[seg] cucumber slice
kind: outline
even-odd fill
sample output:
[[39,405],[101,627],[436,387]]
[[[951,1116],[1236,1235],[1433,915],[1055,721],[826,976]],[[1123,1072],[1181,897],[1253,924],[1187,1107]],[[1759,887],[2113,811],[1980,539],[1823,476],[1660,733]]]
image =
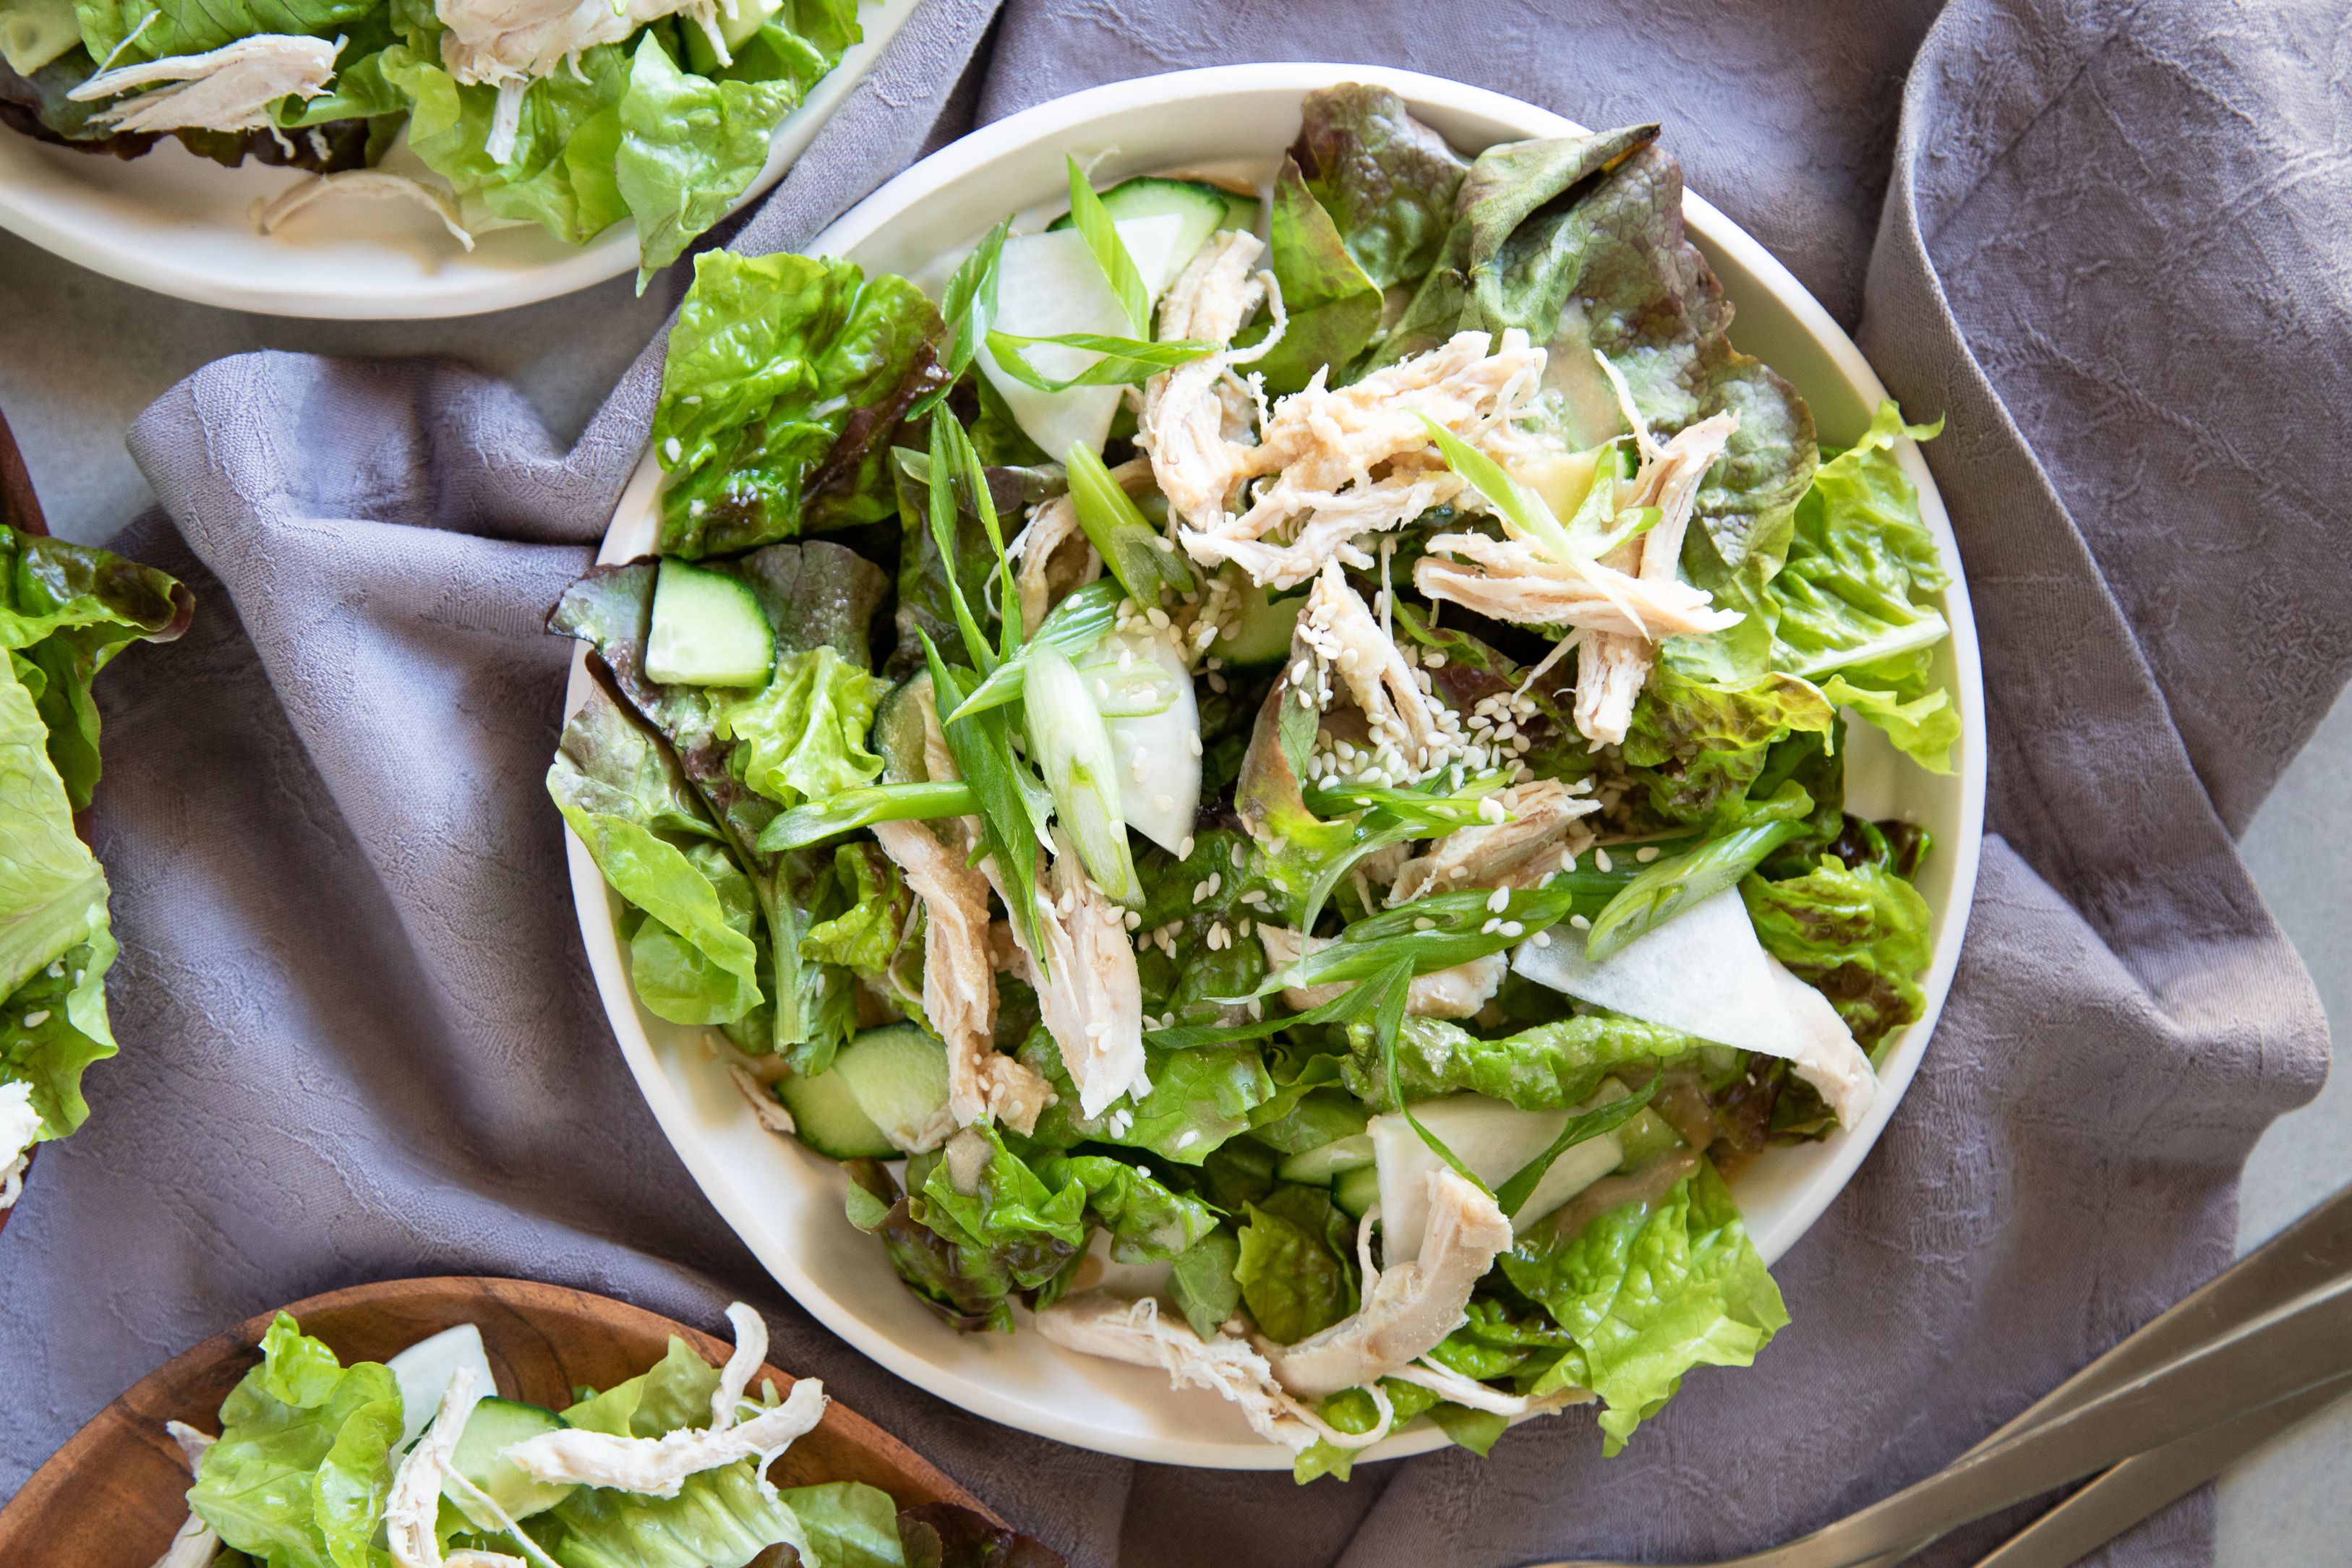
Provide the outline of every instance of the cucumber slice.
[[1366,1166],[1341,1173],[1333,1183],[1332,1197],[1334,1203],[1350,1216],[1360,1218],[1379,1202],[1379,1174],[1376,1166]]
[[798,1138],[817,1153],[840,1161],[858,1157],[890,1158],[901,1152],[857,1103],[838,1067],[839,1054],[834,1069],[814,1076],[791,1076],[781,1080],[774,1085],[779,1098],[793,1115]]
[[909,677],[884,695],[877,705],[869,742],[885,762],[884,783],[928,782],[929,776],[926,751],[927,725],[923,709],[930,690],[930,675],[926,672]]
[[1660,1156],[1684,1147],[1683,1140],[1655,1110],[1645,1106],[1624,1124],[1616,1133],[1623,1147],[1622,1168],[1630,1171],[1644,1166]]
[[646,674],[658,683],[756,688],[768,680],[775,660],[775,638],[765,615],[749,586],[729,575],[666,557],[660,563],[645,662]]
[[1278,663],[1287,657],[1298,615],[1305,607],[1307,596],[1304,593],[1272,600],[1263,588],[1244,580],[1240,586],[1234,619],[1223,623],[1211,651],[1228,664],[1242,667],[1263,666]]
[[954,1126],[948,1113],[949,1079],[944,1045],[919,1026],[904,1022],[864,1030],[839,1051],[828,1076],[841,1079],[855,1104],[898,1152],[917,1153],[939,1146]]
[[[537,1406],[489,1396],[478,1402],[461,1433],[451,1458],[451,1470],[491,1500],[510,1519],[520,1520],[554,1507],[576,1490],[574,1485],[538,1481],[503,1458],[506,1448],[530,1438],[565,1427],[555,1413]],[[478,1530],[494,1531],[503,1528],[495,1518],[475,1512],[478,1504],[456,1484],[445,1480],[443,1496]]]
[[404,1449],[431,1422],[455,1371],[467,1366],[477,1374],[477,1390],[494,1394],[497,1385],[479,1330],[473,1323],[462,1323],[419,1341],[390,1358],[385,1364],[394,1376],[403,1399],[403,1432],[394,1450]]
[[[1129,179],[1100,193],[1098,197],[1117,225],[1147,285],[1156,297],[1179,274],[1210,235],[1222,229],[1249,229],[1255,226],[1260,204],[1255,193],[1241,193],[1205,182],[1144,176]],[[1148,259],[1137,237],[1130,237],[1128,227],[1138,221],[1161,217],[1177,218]],[[1050,231],[1068,227],[1071,220],[1066,213],[1050,226]]]
[[1280,1179],[1314,1186],[1328,1186],[1347,1172],[1374,1166],[1375,1160],[1373,1143],[1369,1132],[1339,1139],[1285,1160],[1276,1173]]

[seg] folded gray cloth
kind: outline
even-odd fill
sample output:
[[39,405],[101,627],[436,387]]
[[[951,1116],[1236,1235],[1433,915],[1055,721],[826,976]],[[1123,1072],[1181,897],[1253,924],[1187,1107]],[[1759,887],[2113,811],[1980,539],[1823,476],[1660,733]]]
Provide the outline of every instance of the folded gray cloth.
[[[1849,323],[1912,415],[1950,417],[1929,454],[1958,530],[1979,621],[1992,735],[1990,831],[1966,956],[1932,1050],[1878,1150],[1778,1272],[1795,1320],[1751,1372],[1705,1372],[1613,1461],[1577,1415],[1514,1432],[1484,1462],[1449,1452],[1297,1492],[1286,1477],[1135,1467],[991,1427],[879,1372],[783,1300],[698,1194],[646,1113],[602,1022],[573,932],[558,822],[538,782],[555,734],[566,648],[538,632],[543,609],[586,559],[644,432],[652,365],[641,362],[572,454],[558,453],[514,393],[457,368],[250,356],[208,367],[144,416],[132,446],[190,552],[151,518],[123,546],[194,580],[205,612],[183,644],[128,654],[103,682],[110,753],[97,815],[124,950],[114,994],[123,1055],[90,1073],[90,1125],[43,1156],[0,1248],[0,1490],[131,1380],[228,1320],[315,1289],[428,1270],[529,1274],[609,1291],[711,1324],[730,1293],[769,1311],[782,1361],[809,1370],[1083,1564],[1505,1564],[1570,1552],[1689,1561],[1751,1548],[1820,1523],[1931,1470],[2228,1260],[2240,1163],[2267,1121],[2316,1088],[2326,1040],[2309,982],[2257,899],[2230,841],[2346,678],[2352,573],[2326,513],[2352,486],[2339,411],[2352,402],[2352,323],[2336,275],[2352,217],[2329,193],[2341,116],[2336,7],[1956,3],[1828,21],[1795,0],[1736,9],[1620,3],[1236,7],[1213,0],[1009,5],[977,87],[983,118],[1097,81],[1212,61],[1353,55],[1477,80],[1593,123],[1662,117],[1696,188],[1776,249]],[[737,243],[800,242],[929,138],[988,6],[936,0]],[[2210,1508],[2192,1500],[2106,1554],[2132,1565],[2209,1562]],[[1960,1562],[1997,1524],[1930,1556]]]

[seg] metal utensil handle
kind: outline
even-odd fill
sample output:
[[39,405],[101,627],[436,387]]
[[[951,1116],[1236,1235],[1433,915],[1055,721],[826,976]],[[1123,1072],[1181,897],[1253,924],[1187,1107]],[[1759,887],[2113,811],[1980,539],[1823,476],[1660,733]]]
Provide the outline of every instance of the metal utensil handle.
[[2352,1278],[2333,1282],[2231,1332],[2213,1342],[2078,1406],[1972,1452],[1940,1472],[1822,1531],[1746,1560],[1759,1568],[1854,1568],[1884,1556],[1914,1552],[1950,1530],[2153,1448],[2352,1374]]

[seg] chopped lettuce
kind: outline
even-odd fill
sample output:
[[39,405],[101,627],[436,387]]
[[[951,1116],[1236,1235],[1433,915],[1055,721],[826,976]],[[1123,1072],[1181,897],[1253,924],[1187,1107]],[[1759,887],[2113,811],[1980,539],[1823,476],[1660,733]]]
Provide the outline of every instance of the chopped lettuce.
[[[1318,371],[1327,369],[1334,381],[1365,347],[1380,325],[1382,292],[1349,252],[1336,224],[1307,183],[1295,159],[1287,159],[1274,188],[1269,257],[1288,319],[1280,341],[1252,367],[1269,392],[1291,392],[1302,389]],[[1251,341],[1264,335],[1263,329],[1245,336]]]
[[1108,1155],[1039,1154],[1033,1161],[1043,1181],[1066,1188],[1073,1183],[1084,1190],[1086,1214],[1108,1234],[1112,1259],[1121,1263],[1171,1262],[1206,1237],[1215,1226],[1215,1215],[1200,1198],[1171,1190],[1139,1166]]
[[[1500,1264],[1512,1287],[1543,1307],[1574,1342],[1537,1387],[1583,1387],[1601,1396],[1605,1454],[1619,1452],[1640,1422],[1657,1414],[1679,1388],[1684,1375],[1697,1365],[1748,1365],[1789,1318],[1779,1291],[1755,1251],[1731,1195],[1711,1164],[1704,1161],[1655,1203],[1629,1203],[1601,1215],[1570,1235],[1543,1221],[1518,1238]],[[1573,1217],[1573,1205],[1555,1218]]]
[[785,254],[751,257],[717,250],[697,257],[696,275],[671,335],[651,440],[667,476],[662,497],[661,551],[691,558],[734,551],[820,528],[887,517],[897,506],[887,451],[900,412],[931,387],[937,343],[946,330],[935,308],[913,285],[896,276],[867,277],[852,262]]
[[1654,669],[1636,706],[1622,751],[1625,761],[1643,772],[1651,809],[1666,821],[1704,825],[1737,810],[1765,768],[1768,748],[1794,733],[1830,733],[1836,715],[1821,691],[1801,679],[1773,671],[1723,684],[1701,680],[1663,664]]
[[330,37],[379,7],[379,0],[77,0],[84,40],[95,57],[104,59],[121,50],[116,65],[204,52],[257,34],[289,34]]
[[1767,588],[1776,612],[1773,666],[1822,685],[1830,700],[1851,707],[1885,730],[1904,753],[1933,771],[1949,771],[1948,751],[1959,737],[1959,722],[1949,692],[1933,682],[1933,651],[1949,629],[1927,597],[1950,581],[1919,510],[1916,489],[1893,454],[1897,438],[1932,439],[1942,424],[1906,425],[1893,402],[1882,402],[1863,439],[1823,463],[1797,509],[1786,564]]
[[222,1436],[206,1454],[188,1495],[191,1508],[216,1531],[224,1543],[274,1568],[375,1568],[371,1544],[391,1477],[390,1449],[402,1431],[402,1402],[396,1380],[384,1364],[362,1362],[345,1367],[322,1343],[301,1333],[294,1319],[280,1312],[261,1342],[262,1363],[248,1372],[221,1407]]
[[1850,866],[1827,853],[1803,875],[1776,880],[1752,875],[1739,884],[1742,896],[1765,950],[1827,997],[1874,1063],[1892,1033],[1923,1015],[1926,997],[1917,980],[1932,958],[1928,905],[1910,883],[1883,865],[1865,862]]
[[786,807],[874,782],[882,773],[882,759],[865,748],[877,702],[887,685],[827,645],[781,656],[766,686],[748,696],[726,701],[718,711],[718,737],[735,742],[730,763],[748,787]]
[[665,1498],[595,1487],[580,1487],[552,1509],[525,1522],[525,1530],[562,1568],[741,1568],[772,1544],[803,1542],[801,1524],[782,1493],[761,1475],[756,1460],[749,1459],[688,1476],[675,1497]]
[[1018,1054],[1055,1090],[1056,1102],[1042,1113],[1034,1131],[1037,1143],[1060,1147],[1088,1142],[1146,1149],[1176,1165],[1199,1166],[1223,1143],[1249,1128],[1255,1113],[1275,1100],[1278,1091],[1260,1052],[1248,1047],[1166,1051],[1146,1044],[1146,1071],[1150,1089],[1139,1099],[1122,1099],[1092,1119],[1084,1115],[1057,1045],[1044,1029],[1032,1030]]
[[1352,1314],[1357,1310],[1359,1281],[1353,1256],[1354,1222],[1333,1204],[1325,1189],[1282,1182],[1260,1201],[1247,1205],[1239,1233],[1239,1257],[1234,1270],[1242,1299],[1265,1335],[1279,1343],[1294,1343]]
[[[1653,1067],[1709,1046],[1678,1030],[1612,1013],[1597,1012],[1531,1028],[1500,1039],[1480,1039],[1454,1022],[1408,1017],[1400,1027],[1394,1056],[1402,1098],[1410,1102],[1467,1090],[1528,1110],[1558,1109],[1580,1103],[1595,1092],[1605,1076],[1629,1067]],[[1347,1087],[1367,1104],[1389,1103],[1390,1088],[1379,1049],[1365,1039],[1342,1067]]]
[[792,80],[713,79],[679,69],[655,28],[641,32],[631,62],[628,85],[617,106],[620,134],[614,172],[617,192],[636,224],[640,254],[639,284],[677,257],[695,237],[723,218],[761,170],[768,157],[775,128],[800,101],[803,89]]
[[784,1490],[781,1497],[801,1526],[803,1539],[799,1548],[805,1568],[908,1568],[908,1557],[901,1540],[897,1505],[887,1492],[860,1482],[838,1481]]
[[1382,290],[1418,279],[1434,264],[1453,220],[1455,198],[1470,164],[1438,134],[1412,117],[1402,98],[1388,88],[1343,84],[1309,93],[1302,104],[1300,134],[1290,153],[1311,193],[1333,222],[1354,262]]

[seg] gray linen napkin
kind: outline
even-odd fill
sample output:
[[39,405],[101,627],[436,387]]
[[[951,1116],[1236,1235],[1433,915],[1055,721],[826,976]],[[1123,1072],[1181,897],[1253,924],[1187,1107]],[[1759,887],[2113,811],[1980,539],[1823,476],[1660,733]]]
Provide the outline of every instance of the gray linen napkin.
[[[1914,415],[1949,413],[1951,432],[1927,449],[1958,528],[1983,636],[1993,743],[1991,829],[1967,954],[1935,1045],[1879,1150],[1778,1272],[1796,1319],[1752,1372],[1696,1374],[1672,1411],[1611,1462],[1577,1416],[1517,1431],[1486,1462],[1444,1454],[1295,1492],[1285,1477],[1136,1468],[985,1426],[866,1364],[780,1297],[695,1192],[637,1100],[588,989],[540,773],[554,734],[564,650],[536,632],[543,606],[583,561],[642,436],[652,362],[642,361],[568,458],[507,390],[453,368],[253,356],[208,367],[149,412],[132,444],[194,560],[152,518],[126,544],[195,577],[208,611],[186,643],[116,665],[99,821],[126,951],[115,993],[123,1057],[91,1073],[92,1124],[43,1158],[0,1250],[0,1487],[9,1486],[120,1386],[227,1319],[316,1288],[432,1269],[528,1273],[612,1291],[706,1322],[732,1292],[769,1310],[780,1349],[1084,1563],[1503,1564],[1569,1551],[1688,1560],[1751,1547],[1821,1522],[1934,1468],[2227,1260],[2240,1163],[2265,1124],[2316,1087],[2326,1043],[2309,983],[2252,892],[2231,842],[2352,666],[2346,565],[2326,510],[2352,476],[2343,429],[2352,315],[2335,269],[2352,222],[2327,193],[2345,120],[2336,8],[1961,3],[1823,20],[1813,6],[1455,2],[1443,6],[1010,4],[979,87],[983,119],[1097,81],[1237,58],[1368,58],[1480,81],[1595,124],[1662,117],[1696,188],[1777,250],[1849,325]],[[902,47],[738,241],[761,249],[802,240],[923,140],[986,7],[971,7]],[[2189,1502],[2106,1554],[2116,1564],[2209,1562],[2210,1509]]]

